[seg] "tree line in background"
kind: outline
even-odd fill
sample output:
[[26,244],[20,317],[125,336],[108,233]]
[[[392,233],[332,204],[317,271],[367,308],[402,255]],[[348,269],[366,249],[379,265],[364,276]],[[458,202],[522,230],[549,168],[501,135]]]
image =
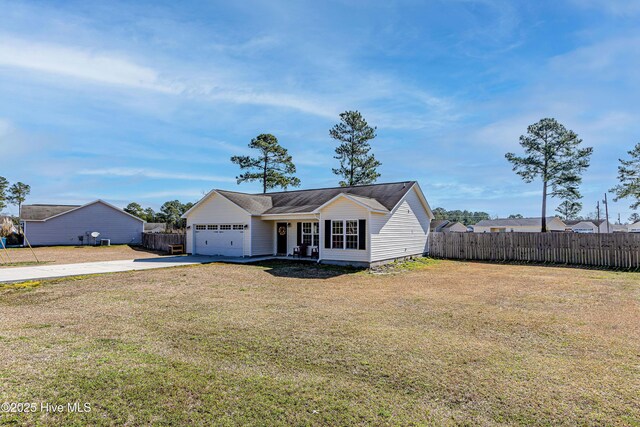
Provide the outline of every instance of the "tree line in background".
[[168,229],[172,230],[184,228],[184,220],[180,217],[195,204],[191,202],[182,203],[178,200],[166,201],[161,207],[159,212],[155,212],[151,207],[143,208],[138,202],[130,202],[123,210],[128,213],[144,220],[149,223],[162,223],[166,224]]
[[456,222],[460,222],[465,225],[474,225],[480,221],[486,219],[490,219],[490,215],[485,212],[476,212],[465,210],[447,210],[441,207],[438,207],[432,210],[436,220],[448,220]]
[[18,206],[18,211],[19,213],[22,205],[26,200],[26,198],[30,193],[31,189],[29,185],[21,182],[15,182],[14,184],[10,185],[9,181],[4,177],[0,176],[0,212],[10,204]]

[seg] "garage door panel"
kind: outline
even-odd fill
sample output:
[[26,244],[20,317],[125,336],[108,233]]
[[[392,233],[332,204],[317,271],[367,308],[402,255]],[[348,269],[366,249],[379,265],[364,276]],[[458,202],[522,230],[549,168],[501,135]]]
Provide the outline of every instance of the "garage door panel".
[[244,230],[219,230],[203,229],[201,230],[195,229],[195,253],[203,255],[241,256],[243,256],[243,252]]

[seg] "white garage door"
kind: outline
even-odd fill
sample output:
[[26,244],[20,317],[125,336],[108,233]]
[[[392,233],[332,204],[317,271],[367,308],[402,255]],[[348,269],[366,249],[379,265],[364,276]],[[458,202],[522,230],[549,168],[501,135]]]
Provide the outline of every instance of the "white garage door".
[[201,255],[243,256],[244,226],[237,224],[199,224],[195,226],[194,253]]

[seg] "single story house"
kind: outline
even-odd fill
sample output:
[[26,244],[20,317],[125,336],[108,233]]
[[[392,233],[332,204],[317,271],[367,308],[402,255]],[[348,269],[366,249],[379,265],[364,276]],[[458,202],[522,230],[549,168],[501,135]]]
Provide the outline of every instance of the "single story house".
[[[536,218],[508,218],[483,220],[477,223],[474,227],[474,233],[500,232],[541,232],[541,217]],[[566,228],[565,224],[559,217],[548,217],[546,220],[547,231],[558,232],[564,232]]]
[[569,220],[564,222],[567,226],[568,230],[578,233],[612,233],[614,229],[613,225],[605,220],[598,220],[587,219],[583,220]]
[[431,222],[430,231],[434,232],[468,232],[467,226],[459,222],[446,220],[433,220]]
[[[87,245],[100,244],[101,239],[109,239],[111,244],[131,244],[136,245],[141,243],[144,221],[102,200],[97,200],[83,205],[59,205],[39,204],[23,205],[20,214],[20,219],[27,240],[33,246],[70,245]],[[100,234],[96,238],[91,235],[96,232]]]
[[417,181],[404,182],[253,194],[222,190],[212,190],[183,215],[187,222],[186,251],[193,254],[245,257],[271,255],[298,255],[316,257],[318,262],[364,266],[369,266],[396,259],[425,254],[428,248],[427,243],[430,221],[435,217]]
[[637,221],[637,222],[630,224],[627,226],[628,232],[635,233],[639,233],[640,231],[640,221]]
[[630,231],[628,230],[629,224],[618,224],[614,223],[612,224],[611,225],[613,234],[614,233],[624,233]]

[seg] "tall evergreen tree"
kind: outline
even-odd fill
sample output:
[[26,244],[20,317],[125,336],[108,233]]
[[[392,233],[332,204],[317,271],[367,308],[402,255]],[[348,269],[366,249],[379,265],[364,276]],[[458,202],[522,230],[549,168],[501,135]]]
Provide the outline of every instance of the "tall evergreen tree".
[[183,228],[184,224],[184,220],[180,217],[194,204],[190,203],[186,204],[182,204],[179,200],[166,201],[161,207],[160,211],[157,215],[157,218],[168,225],[169,227],[178,229]]
[[330,136],[341,143],[336,149],[334,158],[340,161],[340,167],[332,169],[334,174],[341,176],[343,180],[339,182],[340,186],[350,186],[370,184],[375,182],[380,175],[376,169],[382,164],[375,159],[374,155],[370,153],[371,147],[369,141],[376,137],[375,128],[370,127],[359,111],[347,111],[340,114],[340,123],[336,124],[330,131]]
[[618,167],[618,179],[620,183],[610,190],[615,194],[614,201],[619,201],[621,199],[631,199],[631,209],[636,210],[640,205],[640,143],[637,143],[631,151],[627,151],[631,158],[629,160],[619,159],[620,164]]
[[6,207],[7,205],[7,196],[6,192],[8,187],[9,187],[9,183],[7,179],[4,177],[0,176],[0,211]]
[[297,187],[300,185],[300,180],[294,176],[296,169],[291,157],[286,149],[279,144],[277,139],[274,135],[268,134],[262,134],[251,140],[249,148],[255,149],[259,151],[259,157],[241,156],[235,156],[231,157],[231,161],[236,164],[243,170],[248,171],[236,177],[238,184],[245,182],[260,181],[263,185],[263,194],[272,189],[278,187],[286,189],[290,186]]
[[11,203],[18,206],[19,215],[21,210],[21,205],[25,202],[26,198],[30,193],[30,186],[21,182],[15,182],[9,189],[9,194],[7,200]]
[[566,199],[577,200],[581,198],[578,188],[582,180],[581,173],[588,168],[593,147],[579,148],[582,141],[573,131],[567,129],[553,118],[545,118],[536,123],[529,126],[526,135],[520,136],[520,145],[524,148],[525,156],[518,156],[513,153],[508,153],[504,156],[513,166],[513,170],[528,183],[532,182],[539,177],[543,184],[541,218],[541,231],[546,232],[546,217],[547,197],[561,197]]
[[556,211],[560,216],[564,220],[573,220],[577,218],[583,207],[582,203],[576,200],[567,199],[562,202],[556,209]]

